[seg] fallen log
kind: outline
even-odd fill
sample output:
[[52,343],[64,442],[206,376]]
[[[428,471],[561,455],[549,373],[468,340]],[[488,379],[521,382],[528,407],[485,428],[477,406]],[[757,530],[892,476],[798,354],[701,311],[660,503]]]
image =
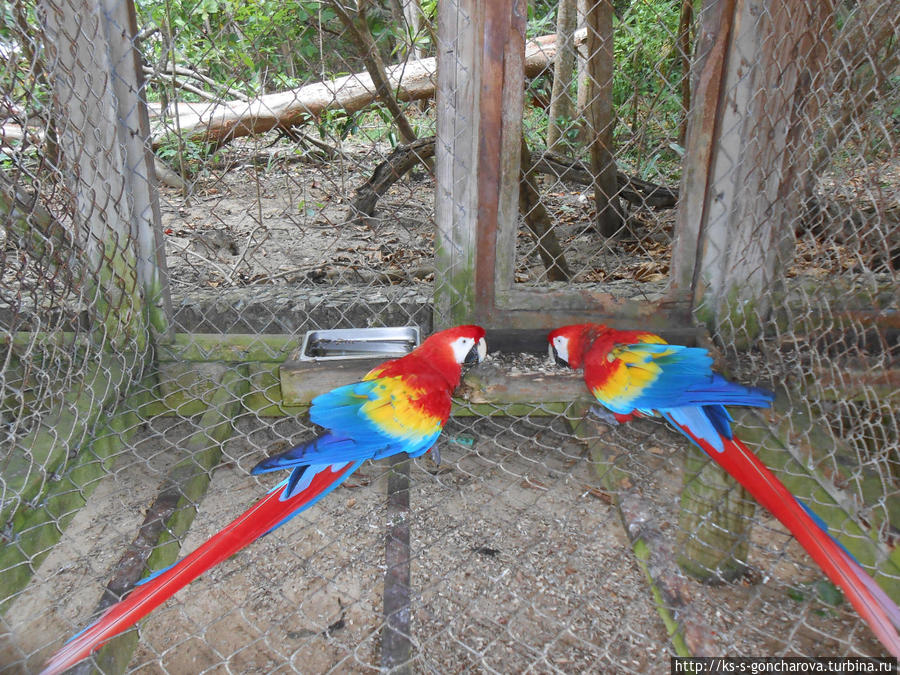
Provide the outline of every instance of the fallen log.
[[[618,196],[633,205],[659,209],[676,207],[678,199],[678,189],[660,185],[617,171]],[[579,160],[546,151],[542,153],[531,153],[532,171],[555,176],[561,180],[573,182],[582,185],[591,185],[593,180],[589,168]]]
[[[177,103],[172,106],[177,119],[177,125],[170,120],[165,130],[157,123],[152,133],[152,143],[155,148],[171,133],[171,128],[177,128],[185,139],[219,145],[239,137],[302,124],[328,110],[342,109],[348,112],[355,112],[371,104],[377,98],[377,91],[368,73],[356,73],[331,80],[311,84],[295,89],[261,96],[249,101],[229,101],[217,103]],[[400,101],[411,101],[431,98],[435,92],[436,58],[429,58],[391,66],[386,69],[390,86]],[[556,34],[539,37],[526,43],[525,71],[526,77],[536,77],[553,64],[556,52]],[[586,40],[586,32],[582,30],[575,33],[576,45]],[[159,107],[150,105],[152,115],[159,120]]]
[[376,166],[370,179],[357,189],[350,211],[351,220],[356,221],[364,220],[373,216],[379,199],[392,185],[415,166],[434,156],[435,150],[435,137],[432,136],[416,140],[411,143],[399,145],[394,148],[387,158]]

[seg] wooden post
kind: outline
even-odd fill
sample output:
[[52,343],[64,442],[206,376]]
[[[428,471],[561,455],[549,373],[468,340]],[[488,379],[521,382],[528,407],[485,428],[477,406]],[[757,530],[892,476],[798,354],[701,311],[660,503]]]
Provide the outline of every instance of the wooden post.
[[150,145],[150,129],[141,64],[141,55],[134,43],[137,27],[134,3],[120,0],[102,0],[111,65],[111,83],[115,96],[118,138],[123,150],[126,171],[124,177],[130,199],[130,226],[135,248],[138,279],[143,291],[149,325],[159,334],[171,338],[170,320],[172,313],[153,154]]
[[602,287],[526,287],[515,283],[515,269],[522,120],[524,99],[524,45],[525,3],[520,0],[506,0],[491,3],[463,0],[453,3],[439,3],[438,67],[435,216],[436,220],[434,328],[439,329],[458,323],[479,323],[489,328],[534,329],[592,320],[623,328],[639,325],[666,334],[682,333],[681,339],[694,339],[695,329],[690,323],[687,293],[674,292],[664,299],[644,301],[614,293]]
[[709,4],[700,14],[702,18],[698,31],[695,61],[692,74],[693,104],[688,116],[688,128],[683,175],[679,192],[680,198],[676,218],[671,266],[671,285],[673,291],[682,292],[688,291],[693,287],[698,258],[698,249],[709,180],[714,161],[717,124],[720,114],[722,89],[724,85],[726,60],[731,44],[734,13],[734,0],[723,0]]
[[[704,8],[698,39],[694,83],[694,105],[690,115],[685,164],[672,258],[672,290],[690,289],[692,309],[724,344],[739,346],[757,338],[768,315],[793,249],[793,224],[800,207],[812,143],[808,121],[815,113],[815,98],[810,96],[824,53],[822,34],[830,3],[754,3],[743,0],[723,0]],[[697,454],[687,461],[679,522],[691,535],[686,538],[680,561],[687,571],[708,580],[735,577],[743,566],[750,524],[742,491],[713,466],[701,466],[706,460]]]
[[695,85],[695,102],[690,121],[673,259],[673,289],[691,287],[694,312],[726,344],[745,344],[758,336],[780,288],[784,268],[790,263],[794,245],[793,226],[806,191],[813,144],[811,120],[817,112],[814,82],[818,82],[826,49],[831,3],[756,3],[745,0],[724,0],[704,10],[698,46],[698,74]]
[[[101,344],[110,345],[120,354],[130,353],[128,359],[140,359],[147,346],[146,314],[137,273],[136,250],[132,233],[132,201],[129,197],[129,165],[120,126],[116,88],[110,84],[116,78],[107,32],[107,17],[98,0],[73,0],[57,4],[42,1],[46,22],[48,59],[59,132],[60,164],[74,202],[74,217],[80,232],[91,285],[86,298],[91,307]],[[127,85],[120,81],[120,90]]]
[[519,157],[523,100],[525,3],[521,0],[500,0],[490,3],[462,0],[456,3],[439,3],[436,175],[436,239],[435,328],[487,319],[494,304],[497,255],[514,256],[514,251],[497,251],[496,230],[505,222],[514,226],[518,211]]
[[680,497],[679,526],[681,533],[678,557],[678,564],[693,577],[714,584],[733,581],[744,575],[749,551],[751,520],[755,510],[755,503],[750,495],[723,469],[716,464],[699,448],[691,446],[686,450],[684,462],[684,478]]

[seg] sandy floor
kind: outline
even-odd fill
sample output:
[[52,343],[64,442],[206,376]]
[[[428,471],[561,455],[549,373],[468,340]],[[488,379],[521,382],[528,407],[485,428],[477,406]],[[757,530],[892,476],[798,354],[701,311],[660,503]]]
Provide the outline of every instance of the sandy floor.
[[[592,468],[585,445],[572,437],[561,418],[460,417],[452,419],[441,442],[442,466],[425,459],[413,463],[410,492],[412,669],[416,672],[661,672],[673,651],[643,573],[634,556],[617,509]],[[387,464],[370,464],[320,504],[201,577],[140,624],[140,642],[129,667],[140,673],[189,673],[367,672],[379,670],[385,558]],[[133,444],[133,452],[123,454],[0,624],[0,672],[33,673],[54,647],[78,629],[90,615],[120,553],[134,535],[165,471],[176,460],[178,443],[192,424],[159,418]],[[716,588],[689,581],[690,603],[720,654],[878,654],[881,650],[846,604],[834,607],[819,601],[804,583],[820,578],[806,557],[777,525],[759,515],[749,558],[755,573],[745,581]],[[260,457],[303,435],[304,427],[294,420],[242,417],[182,547],[189,552],[254,500],[274,480],[258,481],[245,473]],[[663,532],[676,538],[681,441],[659,424],[647,421],[613,431],[613,441],[635,449],[626,456],[627,488],[638,494]]]

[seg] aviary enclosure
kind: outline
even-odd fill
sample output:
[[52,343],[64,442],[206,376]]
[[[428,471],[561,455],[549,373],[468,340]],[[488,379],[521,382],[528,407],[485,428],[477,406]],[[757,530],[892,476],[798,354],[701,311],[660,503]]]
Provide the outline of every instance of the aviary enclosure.
[[216,567],[86,663],[101,672],[661,672],[672,655],[882,655],[885,650],[792,538],[698,450],[653,419],[612,427],[594,413],[577,376],[559,371],[542,356],[547,328],[582,319],[654,330],[675,341],[708,346],[728,376],[777,391],[771,411],[736,411],[739,433],[794,493],[809,501],[888,594],[900,601],[900,455],[898,451],[900,210],[900,18],[889,0],[779,2],[646,0],[521,2],[395,0],[391,2],[27,0],[0,9],[0,497],[0,672],[35,672],[54,649],[139,579],[190,551],[275,484],[247,469],[313,431],[304,413],[312,396],[362,374],[360,361],[298,361],[307,330],[417,325],[424,333],[464,321],[487,326],[491,358],[467,375],[440,445],[441,459],[372,464],[310,511]]

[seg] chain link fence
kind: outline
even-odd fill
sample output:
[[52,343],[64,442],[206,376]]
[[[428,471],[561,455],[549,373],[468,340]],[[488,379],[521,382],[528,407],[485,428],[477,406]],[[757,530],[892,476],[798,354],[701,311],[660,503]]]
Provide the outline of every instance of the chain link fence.
[[[306,330],[418,325],[424,334],[471,314],[491,327],[547,328],[562,315],[658,331],[710,347],[728,376],[777,390],[773,410],[736,412],[738,433],[794,492],[806,499],[896,601],[900,474],[898,343],[900,23],[890,2],[784,4],[566,1],[505,4],[511,36],[497,45],[522,72],[509,88],[481,69],[478,35],[494,29],[479,2],[76,2],[17,2],[0,10],[0,421],[4,441],[0,453],[0,672],[33,672],[66,640],[141,578],[190,551],[261,496],[276,480],[247,475],[254,463],[314,433],[305,413],[310,396],[342,383],[355,367],[297,366]],[[432,672],[656,672],[675,654],[880,655],[885,650],[782,526],[677,434],[650,419],[612,427],[593,413],[578,378],[500,340],[503,350],[470,374],[439,444],[442,462],[368,463],[329,498],[207,573],[92,658],[100,672],[303,672],[401,670]],[[458,224],[490,211],[467,186],[484,182],[480,161],[494,145],[519,195],[494,194],[496,251]],[[475,82],[515,135],[481,125]],[[489,311],[473,280],[498,280]]]

